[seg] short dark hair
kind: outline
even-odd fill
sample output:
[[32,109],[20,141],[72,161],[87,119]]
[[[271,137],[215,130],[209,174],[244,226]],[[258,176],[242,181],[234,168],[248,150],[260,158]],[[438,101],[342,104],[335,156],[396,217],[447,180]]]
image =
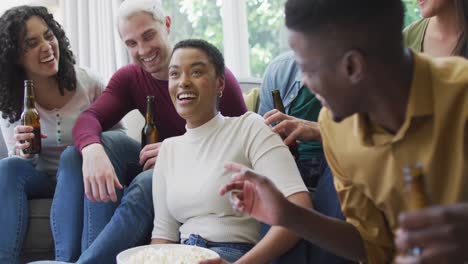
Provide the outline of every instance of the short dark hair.
[[23,103],[23,82],[26,78],[24,68],[18,63],[23,52],[22,46],[20,42],[25,38],[26,32],[26,23],[29,18],[36,16],[44,20],[48,27],[53,33],[57,39],[60,53],[58,74],[56,76],[59,86],[59,90],[62,95],[64,94],[64,89],[71,90],[76,90],[76,75],[74,67],[75,61],[73,54],[70,48],[70,42],[61,26],[48,11],[47,8],[39,6],[19,6],[7,10],[0,18],[0,94],[2,95],[0,99],[0,111],[2,111],[2,118],[7,119],[11,122],[19,120],[22,111]]
[[286,25],[288,29],[305,34],[309,34],[322,33],[321,36],[337,38],[338,43],[347,43],[354,46],[354,48],[362,48],[364,51],[376,53],[380,55],[391,53],[397,48],[396,52],[401,52],[403,46],[402,35],[404,12],[404,7],[401,0],[288,0],[285,5]]
[[209,60],[213,63],[215,68],[216,76],[225,76],[225,67],[224,58],[221,52],[215,46],[204,40],[200,39],[186,39],[188,40],[183,40],[179,42],[175,45],[173,49],[172,54],[178,49],[183,48],[193,48],[198,49],[204,52],[207,56]]

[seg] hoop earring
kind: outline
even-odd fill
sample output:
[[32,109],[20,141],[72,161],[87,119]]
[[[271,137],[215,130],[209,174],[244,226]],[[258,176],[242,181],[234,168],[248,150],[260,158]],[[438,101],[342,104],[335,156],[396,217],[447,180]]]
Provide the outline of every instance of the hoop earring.
[[218,96],[220,99],[223,95],[223,91],[219,91]]

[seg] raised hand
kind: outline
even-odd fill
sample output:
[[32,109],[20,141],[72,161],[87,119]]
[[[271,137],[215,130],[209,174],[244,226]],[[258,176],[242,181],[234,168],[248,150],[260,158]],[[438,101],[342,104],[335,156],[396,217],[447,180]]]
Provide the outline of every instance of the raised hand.
[[279,123],[272,128],[273,132],[280,134],[284,139],[284,143],[289,146],[297,140],[304,141],[321,141],[321,135],[319,127],[317,122],[308,121],[291,116],[285,114],[275,109],[268,112],[264,115],[265,122],[268,126],[274,123]]
[[222,195],[233,191],[232,207],[236,210],[248,214],[260,221],[272,225],[278,225],[281,223],[284,216],[284,212],[290,203],[288,201],[269,179],[256,173],[247,167],[234,163],[226,163],[225,168],[235,173],[232,177],[231,182],[221,187],[218,194]]

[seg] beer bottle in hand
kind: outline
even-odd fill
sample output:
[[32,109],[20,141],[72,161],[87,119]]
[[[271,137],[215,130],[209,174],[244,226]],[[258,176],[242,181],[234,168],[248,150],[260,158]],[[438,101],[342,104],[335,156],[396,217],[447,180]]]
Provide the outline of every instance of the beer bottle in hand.
[[151,144],[159,142],[158,141],[159,134],[156,125],[154,115],[154,96],[147,96],[147,109],[145,117],[145,124],[142,130],[141,137],[141,146],[142,148],[148,144]]
[[26,154],[36,154],[40,153],[41,149],[41,135],[40,118],[37,110],[35,106],[34,88],[32,80],[24,80],[24,107],[23,111],[21,115],[21,124],[25,126],[29,126],[33,127],[34,138],[27,140],[30,146],[22,151]]
[[[285,109],[283,103],[280,93],[280,91],[276,89],[272,90],[273,104],[274,102],[274,108],[283,113],[285,113]],[[298,150],[298,144],[297,142],[293,142],[288,146],[292,155],[293,155],[295,159],[298,159],[299,155]],[[283,137],[282,137],[283,139],[285,138]]]
[[[404,193],[407,200],[407,206],[406,210],[410,212],[419,210],[429,206],[430,204],[428,196],[426,191],[424,179],[423,168],[421,164],[416,164],[414,165],[407,165],[403,167],[404,179]],[[414,256],[419,256],[422,252],[421,248],[416,247],[409,250],[406,254]]]

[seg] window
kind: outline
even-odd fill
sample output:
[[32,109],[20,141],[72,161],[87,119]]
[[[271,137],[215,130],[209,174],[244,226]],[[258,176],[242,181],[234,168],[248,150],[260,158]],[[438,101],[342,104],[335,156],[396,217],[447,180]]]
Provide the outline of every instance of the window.
[[167,13],[172,19],[173,24],[171,28],[171,40],[174,44],[181,40],[189,38],[200,38],[208,41],[213,44],[223,52],[223,27],[221,21],[221,12],[220,14],[221,1],[205,0],[187,0],[173,1],[167,0],[162,2]]
[[287,41],[287,37],[285,24],[284,7],[286,0],[249,0],[247,3],[247,11],[250,54],[250,68],[251,76],[261,78],[267,65],[273,58],[289,49]]
[[405,18],[404,25],[405,27],[409,25],[413,22],[421,18],[419,6],[418,7],[417,1],[413,0],[404,0],[405,10]]

